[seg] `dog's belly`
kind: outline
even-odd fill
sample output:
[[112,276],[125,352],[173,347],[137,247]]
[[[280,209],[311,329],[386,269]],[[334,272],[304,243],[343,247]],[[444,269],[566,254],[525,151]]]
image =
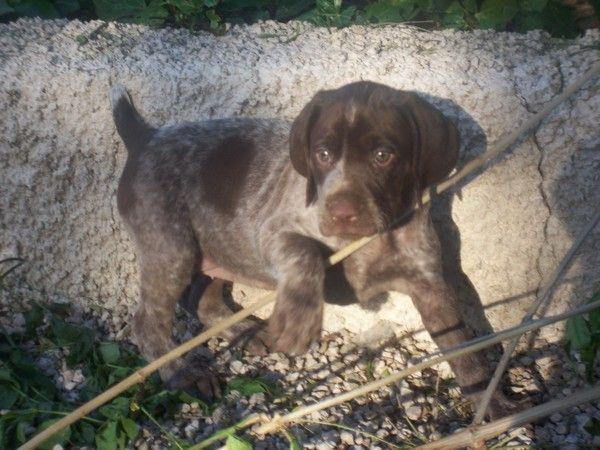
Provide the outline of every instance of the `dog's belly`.
[[202,273],[210,277],[243,284],[254,287],[273,290],[276,288],[276,282],[263,279],[259,279],[255,277],[248,277],[242,274],[237,273],[219,264],[209,256],[204,255],[200,269]]

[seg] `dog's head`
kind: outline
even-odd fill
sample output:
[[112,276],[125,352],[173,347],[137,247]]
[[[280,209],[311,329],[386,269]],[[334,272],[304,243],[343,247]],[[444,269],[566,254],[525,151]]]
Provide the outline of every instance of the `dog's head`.
[[318,203],[319,225],[323,235],[350,238],[361,237],[385,230],[399,217],[413,206],[425,188],[442,180],[453,168],[457,160],[459,144],[458,132],[454,125],[435,108],[414,94],[393,89],[384,85],[370,82],[357,82],[332,90],[318,92],[304,108],[293,123],[290,139],[290,156],[294,168],[307,179],[306,204]]

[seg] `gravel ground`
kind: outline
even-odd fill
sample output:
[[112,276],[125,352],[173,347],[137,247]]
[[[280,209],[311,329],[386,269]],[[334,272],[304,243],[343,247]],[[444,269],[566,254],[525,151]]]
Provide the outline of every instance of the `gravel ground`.
[[[260,393],[244,397],[236,391],[227,393],[208,416],[197,404],[182,404],[174,417],[161,421],[163,432],[149,422],[142,423],[142,433],[133,446],[140,449],[160,449],[170,447],[163,430],[190,442],[198,442],[254,413],[283,414],[296,407],[353,389],[364,383],[404,368],[424,353],[427,344],[409,339],[381,344],[373,348],[362,348],[355,345],[353,333],[345,332],[324,335],[320,345],[305,355],[293,358],[280,354],[271,354],[265,357],[252,356],[220,339],[213,339],[196,353],[201,357],[209,359],[223,382],[236,377],[267,378],[277,386],[273,394]],[[405,380],[347,403],[307,417],[308,422],[290,427],[289,431],[305,449],[370,449],[412,446],[448,435],[466,426],[470,418],[469,408],[464,402],[447,366],[443,365],[433,369],[428,369]],[[575,358],[569,358],[562,346],[535,339],[534,350],[514,358],[510,369],[508,394],[522,401],[540,402],[566,396],[585,386],[584,365]],[[587,448],[600,445],[600,436],[592,436],[585,428],[592,419],[600,420],[600,410],[597,403],[578,406],[557,414],[532,426],[512,430],[487,443],[498,447],[542,445],[564,449]],[[68,369],[61,351],[54,351],[38,357],[37,362],[54,381],[76,402],[78,389],[86,382],[80,369]],[[25,325],[22,313],[14,311],[15,307],[44,297],[43,293],[22,287],[2,292],[0,307],[0,323],[9,331],[17,331]],[[107,339],[128,337],[128,328],[107,330],[102,324],[103,313],[74,310],[69,320],[95,328]],[[282,433],[254,440],[254,449],[289,449],[291,444]],[[182,312],[176,325],[175,336],[186,340],[199,330],[200,325]]]

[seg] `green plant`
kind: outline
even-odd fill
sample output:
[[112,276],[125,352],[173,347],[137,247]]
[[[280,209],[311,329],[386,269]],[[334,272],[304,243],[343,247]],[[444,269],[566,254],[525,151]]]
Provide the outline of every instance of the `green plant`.
[[[464,29],[488,28],[522,32],[534,29],[543,29],[558,37],[573,37],[578,33],[572,8],[558,0],[300,0],[0,0],[0,21],[8,21],[20,17],[69,18],[110,20],[143,24],[153,26],[173,26],[194,29],[208,28],[223,31],[223,23],[251,23],[261,20],[270,19],[284,22],[293,19],[308,21],[320,26],[343,27],[355,24],[378,23],[413,23],[429,29],[449,28]],[[599,1],[593,1],[597,16],[600,8]]]
[[[596,381],[596,376],[594,368],[600,349],[600,309],[596,309],[589,313],[587,319],[581,316],[577,316],[569,319],[566,324],[566,328],[567,346],[570,351],[578,351],[582,359],[586,366],[586,373],[587,377],[590,382]],[[594,295],[589,301],[589,303],[600,300],[600,292]]]
[[227,384],[226,392],[237,391],[243,396],[250,396],[256,393],[274,394],[276,391],[276,386],[272,381],[262,378],[255,378],[239,377],[230,380]]
[[[25,330],[21,333],[10,334],[0,329],[0,425],[0,449],[13,448],[25,442],[33,432],[39,432],[73,409],[76,405],[66,399],[34,361],[36,357],[61,350],[65,353],[67,366],[73,369],[80,369],[85,377],[85,385],[79,392],[79,402],[90,399],[145,364],[143,360],[130,348],[121,344],[99,341],[91,329],[66,322],[62,317],[65,311],[59,308],[49,310],[36,305],[25,314]],[[75,446],[89,445],[104,450],[123,448],[138,436],[139,430],[138,424],[141,413],[155,421],[154,417],[172,416],[180,403],[196,402],[206,408],[201,401],[182,392],[169,392],[164,389],[158,377],[152,376],[143,385],[137,385],[82,420],[68,427],[45,443],[41,448],[50,449],[56,444]],[[35,350],[24,350],[24,343],[33,341]],[[177,446],[190,445],[176,441]]]

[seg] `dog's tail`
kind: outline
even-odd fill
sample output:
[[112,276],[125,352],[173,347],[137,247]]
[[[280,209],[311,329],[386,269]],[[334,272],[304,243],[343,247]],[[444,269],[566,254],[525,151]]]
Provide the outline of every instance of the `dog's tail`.
[[110,89],[109,96],[113,113],[113,117],[117,130],[130,154],[135,154],[142,151],[155,133],[156,129],[148,125],[135,108],[125,87],[117,84]]

